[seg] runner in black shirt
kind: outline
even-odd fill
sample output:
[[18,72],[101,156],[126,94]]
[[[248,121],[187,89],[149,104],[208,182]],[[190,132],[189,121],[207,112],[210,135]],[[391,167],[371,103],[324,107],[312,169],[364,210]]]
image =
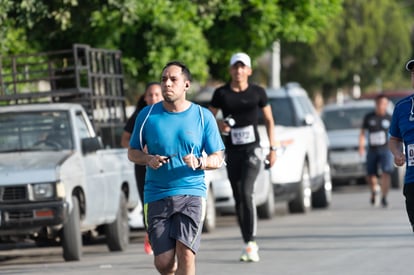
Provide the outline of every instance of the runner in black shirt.
[[382,170],[381,179],[381,190],[382,196],[381,203],[383,207],[388,207],[387,196],[390,184],[391,177],[390,175],[393,171],[393,157],[388,148],[388,131],[391,121],[391,116],[386,112],[388,103],[388,99],[384,95],[380,94],[375,98],[375,111],[367,114],[364,118],[359,138],[359,151],[360,155],[364,155],[365,151],[365,135],[367,130],[368,138],[368,151],[366,157],[367,179],[371,192],[371,204],[375,205],[378,184],[377,182],[378,168],[379,166]]
[[218,122],[219,128],[225,136],[225,141],[227,160],[227,169],[228,175],[232,188],[235,202],[238,221],[242,234],[243,239],[246,245],[240,258],[241,261],[255,262],[259,261],[258,248],[255,239],[257,222],[256,217],[256,206],[254,200],[254,184],[261,165],[261,152],[259,136],[257,127],[259,109],[263,112],[264,119],[271,148],[267,158],[271,167],[276,160],[274,132],[274,122],[271,107],[268,103],[267,96],[264,89],[256,85],[248,84],[248,79],[252,72],[250,57],[244,53],[235,53],[230,60],[230,71],[231,79],[230,83],[218,88],[215,92],[209,107],[215,116],[220,108],[225,119]]

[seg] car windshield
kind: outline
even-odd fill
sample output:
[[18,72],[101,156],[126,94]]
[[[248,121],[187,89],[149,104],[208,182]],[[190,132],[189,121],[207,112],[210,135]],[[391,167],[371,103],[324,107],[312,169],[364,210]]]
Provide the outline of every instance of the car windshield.
[[358,107],[356,108],[343,108],[331,110],[327,110],[322,113],[322,118],[325,124],[326,130],[333,130],[354,129],[360,129],[362,126],[362,122],[365,115],[370,112],[374,110],[373,107]]
[[[276,125],[291,127],[296,126],[295,123],[295,115],[293,112],[293,108],[292,103],[290,99],[286,97],[272,97],[274,98],[269,98],[269,102],[272,108],[273,117]],[[263,118],[262,116],[262,112],[259,112],[259,124],[264,124]]]
[[73,145],[71,131],[70,133],[69,121],[67,112],[51,111],[41,111],[43,112],[7,113],[0,113],[0,152],[30,151],[55,150],[72,149]]

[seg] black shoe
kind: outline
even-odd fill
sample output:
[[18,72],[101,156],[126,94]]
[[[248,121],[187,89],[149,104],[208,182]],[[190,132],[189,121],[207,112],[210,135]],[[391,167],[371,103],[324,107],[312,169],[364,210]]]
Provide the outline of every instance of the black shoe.
[[374,205],[375,204],[376,194],[374,193],[372,193],[370,201],[371,205]]
[[387,200],[384,196],[381,201],[381,203],[383,207],[387,207],[388,205],[388,204]]

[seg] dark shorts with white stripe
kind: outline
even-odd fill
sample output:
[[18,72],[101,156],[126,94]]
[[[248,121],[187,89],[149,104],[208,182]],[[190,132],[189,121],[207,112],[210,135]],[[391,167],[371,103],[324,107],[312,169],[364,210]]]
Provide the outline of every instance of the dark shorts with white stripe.
[[205,199],[197,196],[180,195],[178,196],[173,196],[145,204],[144,211],[149,238],[155,256],[176,248],[176,241],[180,241],[195,253],[199,250],[205,207]]

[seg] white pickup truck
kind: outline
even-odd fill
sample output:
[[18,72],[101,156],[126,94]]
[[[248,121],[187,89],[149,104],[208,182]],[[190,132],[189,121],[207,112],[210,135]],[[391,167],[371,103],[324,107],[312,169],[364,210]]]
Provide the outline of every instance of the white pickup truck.
[[[114,134],[114,127],[109,127],[114,117],[105,117],[97,111],[110,111],[108,100],[115,104],[119,99],[94,95],[99,101],[93,99],[94,89],[89,92],[78,85],[76,90],[54,89],[48,92],[26,92],[16,85],[19,74],[19,70],[11,71],[2,68],[0,82],[2,88],[12,84],[12,90],[0,90],[0,172],[0,242],[20,241],[30,239],[39,244],[60,244],[63,248],[63,258],[67,261],[80,260],[82,255],[82,241],[87,234],[91,236],[104,235],[110,251],[124,251],[129,243],[128,211],[132,210],[139,202],[137,187],[135,181],[133,164],[127,159],[126,149],[111,148],[110,142],[105,144],[95,130],[104,138]],[[77,49],[69,50],[81,65],[81,58],[90,58],[89,47],[79,44]],[[94,76],[108,76],[108,73],[90,70],[89,84],[95,82]],[[93,103],[88,113],[84,107],[85,98]],[[49,81],[63,78],[48,77]],[[42,98],[42,103],[31,101]],[[50,98],[51,102],[44,102],[44,98]],[[26,65],[26,75],[30,73]],[[119,120],[119,125],[123,125],[123,121]],[[56,84],[51,82],[50,87]]]

